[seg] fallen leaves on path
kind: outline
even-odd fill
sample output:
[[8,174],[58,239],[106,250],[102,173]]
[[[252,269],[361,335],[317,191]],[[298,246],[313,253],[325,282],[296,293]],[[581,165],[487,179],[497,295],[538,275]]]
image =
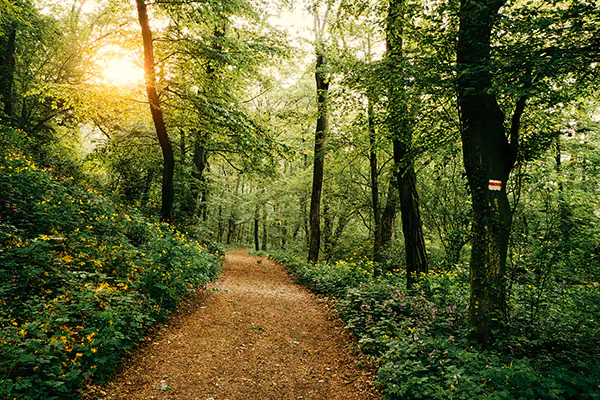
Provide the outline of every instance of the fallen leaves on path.
[[371,383],[374,378],[373,370],[343,329],[343,324],[326,300],[314,295],[295,283],[282,267],[269,260],[250,256],[243,249],[227,253],[221,282],[212,283],[208,290],[194,297],[186,304],[188,311],[180,313],[159,332],[152,343],[143,347],[117,379],[106,386],[104,399],[143,399],[256,400],[311,399],[333,400],[374,399],[378,397]]

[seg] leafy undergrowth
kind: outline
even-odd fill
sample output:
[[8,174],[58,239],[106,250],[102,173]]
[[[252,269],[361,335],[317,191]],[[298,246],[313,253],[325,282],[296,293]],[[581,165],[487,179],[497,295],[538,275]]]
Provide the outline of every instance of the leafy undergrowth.
[[2,198],[0,205],[0,398],[35,399],[73,399],[86,384],[105,381],[127,351],[143,338],[149,327],[166,317],[182,299],[220,273],[222,257],[211,252],[206,245],[191,239],[166,224],[150,222],[137,212],[114,203],[85,184],[72,178],[58,177],[50,170],[38,169],[33,161],[24,154],[28,141],[25,133],[0,124],[0,191]]
[[[521,325],[515,322],[503,340],[484,350],[476,346],[469,340],[467,327],[468,271],[460,268],[450,271],[434,273],[422,278],[420,286],[412,292],[406,292],[403,272],[374,278],[372,263],[362,260],[348,260],[332,264],[324,263],[310,265],[284,253],[273,252],[269,254],[271,258],[285,265],[298,281],[319,293],[337,297],[340,310],[348,328],[356,335],[363,351],[376,357],[380,363],[378,383],[383,389],[385,399],[466,399],[480,398],[501,399],[600,399],[600,353],[598,324],[587,325],[585,329],[576,329],[577,321],[570,325],[557,323],[569,314],[573,321],[584,319],[576,304],[566,305],[544,328]],[[564,298],[578,298],[597,303],[600,298],[597,289],[574,287]]]

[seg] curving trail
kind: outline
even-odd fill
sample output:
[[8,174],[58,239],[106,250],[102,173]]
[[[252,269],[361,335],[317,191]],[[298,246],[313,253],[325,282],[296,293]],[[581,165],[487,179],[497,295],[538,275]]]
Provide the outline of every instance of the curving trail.
[[371,383],[374,378],[373,371],[346,334],[342,322],[331,309],[327,302],[296,284],[280,265],[263,258],[249,256],[245,250],[227,252],[222,281],[211,284],[208,291],[198,295],[187,303],[188,311],[180,313],[158,333],[153,342],[144,346],[121,374],[104,388],[104,399],[278,400],[288,399],[363,400],[379,398]]

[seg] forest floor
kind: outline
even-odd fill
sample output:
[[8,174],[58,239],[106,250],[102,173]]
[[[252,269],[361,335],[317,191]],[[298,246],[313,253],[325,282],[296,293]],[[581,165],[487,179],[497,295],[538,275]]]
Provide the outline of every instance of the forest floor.
[[283,267],[265,258],[248,255],[246,249],[227,252],[220,279],[185,303],[168,324],[162,326],[150,342],[141,347],[115,379],[103,388],[103,399],[156,399],[247,400],[319,399],[330,400],[375,399],[379,397],[372,383],[375,376],[374,368],[358,350],[357,346],[343,328],[343,323],[327,299],[315,295],[295,283]]

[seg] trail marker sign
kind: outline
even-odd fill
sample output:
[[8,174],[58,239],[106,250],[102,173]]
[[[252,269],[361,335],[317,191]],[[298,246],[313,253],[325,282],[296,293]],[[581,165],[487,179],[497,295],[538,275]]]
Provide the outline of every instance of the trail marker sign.
[[500,191],[502,187],[502,182],[498,180],[491,180],[490,178],[488,185],[489,190],[494,191]]

